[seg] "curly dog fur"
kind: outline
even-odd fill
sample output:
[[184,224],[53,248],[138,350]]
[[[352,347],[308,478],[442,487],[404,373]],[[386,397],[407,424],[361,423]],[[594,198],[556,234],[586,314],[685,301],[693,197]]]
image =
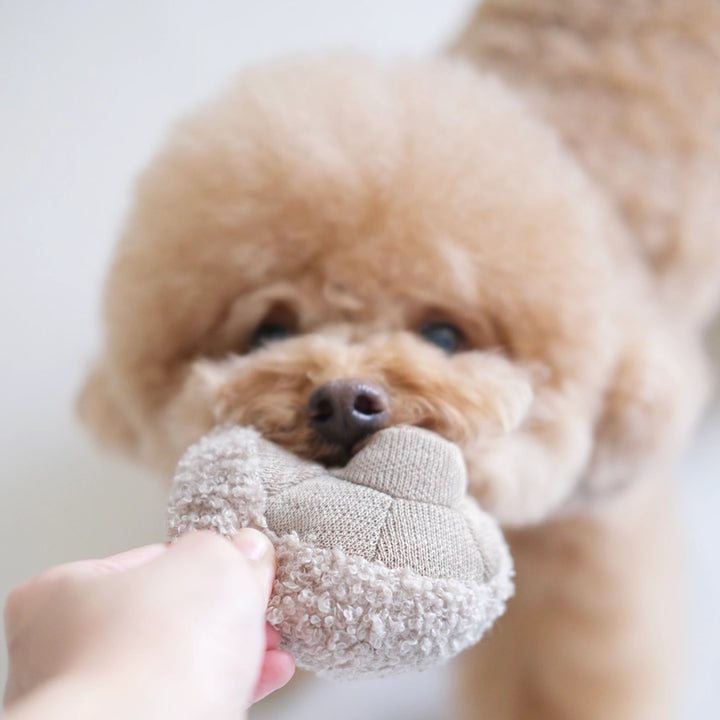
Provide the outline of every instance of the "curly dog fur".
[[[719,6],[712,0],[637,0],[597,3],[586,0],[486,0],[446,59],[384,64],[354,56],[302,59],[246,72],[220,97],[181,123],[139,182],[136,199],[108,279],[104,352],[81,397],[81,412],[100,439],[168,473],[189,443],[220,421],[237,420],[304,457],[332,464],[343,454],[314,433],[307,420],[307,399],[318,386],[335,378],[361,378],[383,386],[391,399],[391,422],[429,427],[458,444],[466,457],[474,494],[507,528],[518,571],[518,595],[490,638],[465,656],[460,670],[462,710],[468,718],[660,720],[668,711],[678,581],[673,569],[672,501],[663,481],[707,390],[700,334],[718,304],[720,175]],[[421,336],[427,322],[453,323],[463,343],[450,355]],[[283,326],[287,339],[254,348],[254,329],[268,321]]]

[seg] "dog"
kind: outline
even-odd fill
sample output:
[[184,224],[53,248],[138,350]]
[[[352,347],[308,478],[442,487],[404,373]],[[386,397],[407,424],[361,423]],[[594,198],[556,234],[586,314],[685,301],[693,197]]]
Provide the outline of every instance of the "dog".
[[80,413],[99,439],[168,475],[186,446],[221,421],[249,425],[297,455],[332,465],[344,462],[378,428],[401,423],[426,427],[457,443],[466,458],[472,493],[505,527],[517,568],[517,593],[495,631],[458,663],[459,711],[466,718],[545,720],[657,720],[667,716],[680,618],[670,469],[709,390],[701,337],[718,304],[720,176],[719,5],[713,0],[634,0],[600,3],[589,0],[486,0],[445,56],[426,61],[381,63],[352,54],[299,58],[246,71],[225,93],[178,124],[138,183],[135,200],[109,274],[105,299],[106,343],[80,397]]

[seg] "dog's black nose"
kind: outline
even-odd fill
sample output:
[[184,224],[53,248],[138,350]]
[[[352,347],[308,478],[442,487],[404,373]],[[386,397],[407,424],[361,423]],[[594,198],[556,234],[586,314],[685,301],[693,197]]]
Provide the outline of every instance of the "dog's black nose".
[[388,395],[381,387],[363,380],[353,379],[337,379],[324,384],[315,390],[308,401],[308,413],[311,424],[324,439],[333,444],[338,444],[349,450],[356,443],[385,426],[390,416],[390,403]]

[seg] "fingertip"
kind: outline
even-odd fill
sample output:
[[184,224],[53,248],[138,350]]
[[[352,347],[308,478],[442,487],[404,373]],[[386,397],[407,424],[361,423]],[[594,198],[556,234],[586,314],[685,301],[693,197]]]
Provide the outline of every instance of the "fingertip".
[[265,654],[262,666],[252,699],[253,703],[258,701],[287,684],[293,676],[295,671],[295,663],[294,658],[289,652],[281,650],[268,650]]

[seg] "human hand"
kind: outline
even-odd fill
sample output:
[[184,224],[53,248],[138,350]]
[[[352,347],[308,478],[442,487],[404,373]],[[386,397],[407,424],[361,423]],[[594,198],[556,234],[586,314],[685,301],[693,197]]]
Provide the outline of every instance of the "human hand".
[[[292,675],[295,663],[288,653],[278,650],[279,633],[263,623],[274,572],[274,557],[271,543],[259,532],[243,529],[232,542],[204,531],[186,535],[172,545],[150,545],[104,559],[75,562],[53,568],[10,593],[5,612],[10,671],[4,703],[21,707],[43,690],[62,691],[63,702],[68,702],[68,687],[81,694],[85,706],[96,696],[104,717],[116,717],[234,718],[241,717],[249,703],[284,685]],[[57,699],[52,704],[57,718]]]

